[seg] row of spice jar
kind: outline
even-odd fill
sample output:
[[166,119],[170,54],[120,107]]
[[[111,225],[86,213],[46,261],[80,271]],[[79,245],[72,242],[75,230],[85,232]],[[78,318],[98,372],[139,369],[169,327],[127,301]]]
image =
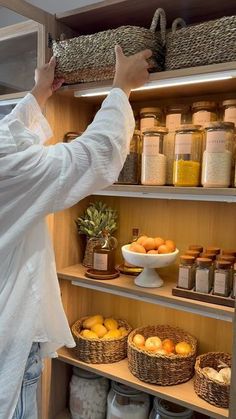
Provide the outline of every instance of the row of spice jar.
[[135,130],[133,137],[130,144],[130,150],[117,182],[125,184],[162,185],[187,186],[220,187],[225,188],[231,186],[236,186],[236,176],[235,163],[236,153],[234,124],[229,122],[214,121],[205,125],[204,131],[200,125],[192,125],[188,124],[182,125],[173,132],[168,132],[167,127],[159,126],[145,129],[142,136],[140,131]]
[[224,250],[221,252],[220,248],[214,247],[206,248],[203,253],[203,246],[192,245],[194,246],[189,246],[189,248],[180,258],[178,277],[178,287],[184,289],[194,290],[194,291],[207,294],[211,292],[216,295],[235,298],[236,290],[236,250]]
[[168,128],[169,132],[173,132],[182,124],[191,123],[195,125],[203,125],[206,123],[221,120],[225,122],[232,122],[236,127],[236,99],[224,100],[220,106],[215,101],[202,101],[194,102],[191,106],[187,105],[176,105],[168,106],[166,110],[156,107],[147,107],[134,112],[136,124],[136,129],[143,131],[148,128],[152,128],[153,126],[164,125]]

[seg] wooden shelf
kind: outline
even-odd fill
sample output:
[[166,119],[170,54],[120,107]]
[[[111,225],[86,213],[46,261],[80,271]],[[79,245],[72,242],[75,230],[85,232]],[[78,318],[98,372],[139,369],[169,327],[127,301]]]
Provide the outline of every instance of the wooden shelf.
[[154,396],[161,397],[165,399],[182,405],[186,407],[218,419],[228,418],[228,410],[215,407],[198,397],[194,391],[193,384],[193,379],[186,383],[174,386],[163,387],[142,382],[132,375],[128,368],[127,359],[111,364],[87,364],[78,360],[75,356],[73,350],[63,348],[58,351],[59,359],[60,360],[69,364],[79,367],[106,377],[112,380],[114,380],[150,394]]
[[71,281],[73,285],[111,294],[164,306],[175,309],[201,315],[207,317],[219,319],[226,321],[232,321],[234,313],[234,308],[228,307],[177,297],[172,295],[172,288],[176,286],[176,281],[171,280],[163,276],[164,282],[164,286],[159,288],[152,289],[139,287],[134,284],[134,278],[131,276],[121,274],[120,277],[112,280],[96,280],[85,277],[86,268],[82,265],[79,264],[59,270],[58,275],[59,278]]
[[156,186],[130,185],[118,185],[115,184],[105,189],[97,192],[93,195],[116,196],[127,197],[132,198],[136,197],[139,198],[162,199],[182,200],[201,201],[205,201],[226,202],[231,203],[236,202],[236,188],[213,188],[191,187]]

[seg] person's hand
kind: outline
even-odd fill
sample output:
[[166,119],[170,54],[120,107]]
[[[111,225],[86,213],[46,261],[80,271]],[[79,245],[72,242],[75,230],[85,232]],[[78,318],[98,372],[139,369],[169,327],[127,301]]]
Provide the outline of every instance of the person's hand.
[[54,79],[55,72],[56,60],[53,56],[48,63],[39,68],[35,70],[35,85],[31,92],[35,97],[39,104],[42,109],[46,103],[47,99],[51,96],[53,92],[60,88],[64,81],[63,79]]
[[149,77],[149,73],[148,71],[149,65],[147,61],[152,55],[152,51],[148,49],[140,52],[134,55],[127,57],[123,54],[122,48],[117,44],[115,48],[116,60],[116,67],[114,80],[113,87],[117,87],[122,89],[127,95],[129,98],[130,90],[140,87],[148,81]]

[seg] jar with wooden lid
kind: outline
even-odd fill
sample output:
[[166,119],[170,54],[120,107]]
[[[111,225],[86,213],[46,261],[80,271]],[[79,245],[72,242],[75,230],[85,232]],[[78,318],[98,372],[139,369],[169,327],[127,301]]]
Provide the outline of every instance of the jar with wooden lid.
[[166,128],[168,129],[168,133],[164,139],[164,153],[167,158],[166,185],[173,185],[173,165],[174,159],[175,137],[175,130],[182,124],[188,123],[187,121],[189,110],[189,106],[183,105],[169,106],[166,111]]
[[166,157],[163,152],[163,143],[164,137],[168,132],[165,127],[160,126],[158,127],[154,127],[150,129],[145,129],[143,135],[143,141],[141,161],[141,184],[146,185],[165,185],[166,179]]
[[229,122],[233,123],[236,128],[236,99],[231,99],[223,101],[222,105],[224,112],[223,121],[225,122]]
[[216,254],[214,255],[219,255],[221,251],[222,250],[218,247],[210,246],[212,247],[206,247],[205,249],[205,253]]
[[199,257],[200,253],[198,250],[193,250],[189,249],[185,251],[185,255],[193,256],[195,259]]
[[207,258],[212,260],[213,263],[216,259],[217,257],[218,256],[214,253],[202,253],[201,256],[203,258]]
[[222,255],[231,255],[235,257],[236,257],[236,249],[223,249],[222,251]]
[[179,270],[178,275],[178,280],[177,285],[179,288],[186,289],[191,289],[194,287],[195,277],[195,257],[190,255],[182,255],[180,258]]
[[175,139],[175,153],[173,171],[173,183],[175,186],[192,187],[199,186],[200,182],[201,157],[202,151],[202,133],[199,126],[195,125],[187,124],[181,126],[176,130]]
[[221,260],[224,260],[230,262],[231,265],[230,270],[230,287],[232,288],[233,281],[234,269],[234,265],[236,261],[236,257],[231,255],[226,255],[222,254],[220,257]]
[[202,169],[201,182],[203,187],[220,187],[229,187],[231,183],[232,170],[233,166],[234,131],[234,127],[232,123],[220,122],[213,122],[205,125],[205,132],[203,146],[204,151],[203,154]]
[[232,295],[231,293],[232,298],[235,298],[236,296],[236,263],[234,264],[233,273],[233,278],[232,291]]
[[160,108],[156,107],[150,107],[148,108],[144,108],[140,109],[140,129],[142,133],[143,133],[145,129],[147,129],[152,128],[156,126],[161,125],[163,116],[162,110]]
[[126,159],[122,169],[119,175],[118,180],[116,183],[125,184],[138,184],[140,180],[140,170],[141,148],[141,133],[139,130],[135,130],[132,138],[130,143],[129,152]]
[[206,123],[214,121],[216,121],[218,116],[217,113],[217,106],[216,102],[212,101],[200,101],[198,102],[194,102],[192,105],[192,123],[198,125],[202,125],[202,126]]
[[212,260],[207,258],[197,258],[196,260],[197,266],[196,266],[195,287],[195,291],[197,292],[204,293],[208,294],[211,291],[213,279],[213,267]]
[[191,244],[193,245],[189,245],[189,250],[194,250],[199,251],[200,254],[203,250],[203,246],[201,245]]
[[154,399],[153,408],[150,414],[149,419],[190,419],[194,417],[194,412],[191,410],[185,407],[181,406],[169,401],[155,397]]
[[228,261],[223,260],[219,260],[217,261],[216,262],[216,268],[214,272],[214,273],[213,294],[221,296],[228,297],[229,294],[231,290],[231,263]]

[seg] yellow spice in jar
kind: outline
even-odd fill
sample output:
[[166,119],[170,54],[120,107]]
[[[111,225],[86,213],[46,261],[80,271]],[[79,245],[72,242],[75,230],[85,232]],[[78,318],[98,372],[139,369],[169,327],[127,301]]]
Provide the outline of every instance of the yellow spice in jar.
[[174,163],[173,178],[173,182],[175,186],[197,186],[199,185],[200,177],[200,162],[189,160],[175,160]]

